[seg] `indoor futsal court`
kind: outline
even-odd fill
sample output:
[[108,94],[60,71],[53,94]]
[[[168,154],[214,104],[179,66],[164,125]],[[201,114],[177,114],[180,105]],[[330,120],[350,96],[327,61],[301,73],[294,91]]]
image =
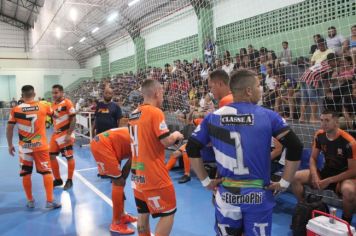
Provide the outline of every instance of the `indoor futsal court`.
[[33,0],[0,0],[0,236],[46,235],[71,236],[133,235],[142,236],[330,236],[356,236],[356,0]]

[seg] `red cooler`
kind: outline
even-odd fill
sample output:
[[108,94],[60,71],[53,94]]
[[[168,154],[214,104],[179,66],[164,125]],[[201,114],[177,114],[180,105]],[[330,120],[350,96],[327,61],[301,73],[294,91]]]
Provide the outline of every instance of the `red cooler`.
[[[347,222],[332,215],[327,213],[315,210],[314,210],[312,214],[312,219],[310,219],[306,227],[307,229],[307,236],[356,236],[356,232],[354,227],[350,226]],[[315,214],[318,214],[322,216],[315,217]]]

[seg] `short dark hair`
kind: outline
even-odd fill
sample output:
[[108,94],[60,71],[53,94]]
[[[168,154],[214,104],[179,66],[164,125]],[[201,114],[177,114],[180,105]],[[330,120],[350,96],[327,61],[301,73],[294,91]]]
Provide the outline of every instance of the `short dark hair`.
[[52,86],[52,89],[57,89],[62,92],[64,91],[63,86],[58,84],[56,84]]
[[354,25],[350,28],[356,28],[356,25]]
[[160,84],[157,80],[151,79],[147,79],[142,83],[141,90],[142,94],[145,95],[151,96],[153,94],[151,94],[155,88],[156,86]]
[[25,85],[21,88],[21,92],[24,93],[33,92],[34,91],[34,87],[31,85]]
[[330,29],[336,30],[336,27],[335,26],[332,26],[328,27],[328,30],[332,30]]
[[323,110],[321,114],[323,115],[327,115],[331,114],[333,118],[338,118],[339,116],[339,114],[335,111],[328,109],[324,109],[326,110]]
[[33,96],[34,91],[34,87],[31,85],[24,85],[21,89],[22,97],[28,98]]
[[337,59],[337,57],[335,53],[331,53],[327,54],[327,59],[328,61],[331,60]]
[[230,81],[229,75],[223,70],[219,69],[214,71],[209,75],[209,79],[213,81],[222,81],[225,85],[229,85],[229,79]]
[[230,78],[230,84],[229,82],[230,88],[230,89],[234,94],[234,90],[238,89],[239,90],[247,88],[249,86],[253,86],[252,83],[256,81],[250,79],[252,78],[256,78],[257,74],[254,71],[246,69],[240,69],[234,72],[233,72]]
[[319,38],[317,41],[318,45],[320,43],[325,43],[327,41],[323,38]]
[[288,42],[287,41],[283,41],[282,44],[287,44],[288,46]]
[[314,37],[312,38],[319,37],[317,38],[322,38],[320,34],[316,34],[312,36]]

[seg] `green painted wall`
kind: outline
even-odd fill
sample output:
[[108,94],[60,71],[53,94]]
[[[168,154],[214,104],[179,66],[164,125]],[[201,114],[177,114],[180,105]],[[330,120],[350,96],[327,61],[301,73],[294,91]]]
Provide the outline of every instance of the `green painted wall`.
[[135,55],[133,55],[128,57],[120,59],[110,63],[110,69],[111,69],[110,73],[111,75],[115,75],[121,73],[130,72],[130,71],[134,72],[136,71],[135,62]]
[[101,63],[102,77],[106,77],[110,75],[110,68],[109,57],[109,53],[106,51],[102,51],[100,54]]
[[136,36],[133,40],[135,47],[135,64],[137,69],[142,69],[146,67],[145,49],[145,40],[143,37],[139,36],[137,38]]
[[293,56],[308,55],[310,47],[313,42],[312,36],[318,33],[326,36],[328,27],[334,25],[340,33],[346,37],[350,35],[350,27],[356,23],[356,0],[331,1],[323,0],[308,0],[303,2],[246,19],[223,26],[216,29],[216,37],[219,54],[223,54],[223,51],[228,50],[234,55],[239,49],[243,47],[247,48],[248,44],[252,44],[256,48],[264,46],[277,52],[281,50],[281,42],[285,40],[289,42],[289,46],[292,50]]
[[181,60],[186,59],[190,61],[194,58],[199,57],[198,35],[195,35],[185,38],[163,45],[147,50],[147,66],[156,66],[163,67],[165,63],[170,63],[171,65],[174,60],[181,59]]
[[213,15],[213,11],[210,7],[206,7],[204,8],[200,8],[198,14],[198,35],[199,57],[200,59],[204,58],[204,48],[207,40],[210,39],[214,42],[214,32]]
[[102,73],[102,69],[101,66],[97,66],[99,67],[96,67],[92,69],[93,73],[93,78],[97,80],[101,80],[103,77]]

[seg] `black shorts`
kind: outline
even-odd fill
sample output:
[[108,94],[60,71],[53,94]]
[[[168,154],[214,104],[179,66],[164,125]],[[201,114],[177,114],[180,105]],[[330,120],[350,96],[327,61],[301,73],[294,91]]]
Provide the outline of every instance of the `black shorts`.
[[[325,169],[323,169],[319,171],[318,172],[319,175],[321,180],[334,176],[340,174],[339,172],[336,172],[332,170],[324,168]],[[338,184],[340,183],[332,183],[324,189],[329,190],[331,190],[335,192],[336,194],[339,190],[338,189]]]

